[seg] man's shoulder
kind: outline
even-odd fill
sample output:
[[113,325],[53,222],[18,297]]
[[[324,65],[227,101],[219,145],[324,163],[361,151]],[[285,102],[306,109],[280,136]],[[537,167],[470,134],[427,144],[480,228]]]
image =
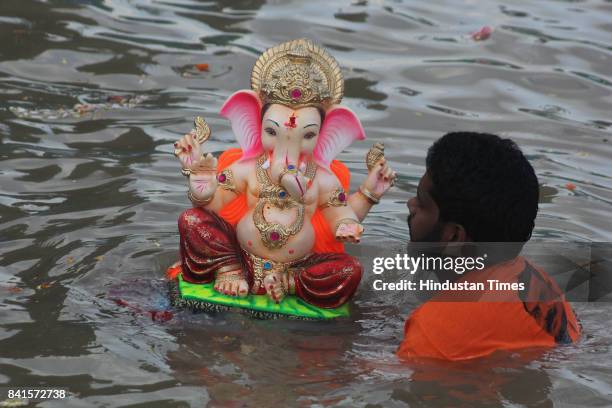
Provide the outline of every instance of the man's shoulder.
[[575,343],[581,335],[581,326],[570,304],[566,301],[564,293],[557,284],[543,269],[539,268],[530,262],[526,262],[524,270],[519,277],[519,281],[523,283],[525,289],[519,294],[524,307],[529,316],[559,344]]

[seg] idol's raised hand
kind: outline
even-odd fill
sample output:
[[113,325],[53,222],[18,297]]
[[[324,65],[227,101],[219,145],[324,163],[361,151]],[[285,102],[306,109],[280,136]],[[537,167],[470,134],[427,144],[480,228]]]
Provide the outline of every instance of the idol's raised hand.
[[179,158],[182,166],[182,172],[185,176],[189,175],[190,171],[195,164],[202,156],[202,151],[201,146],[210,136],[211,132],[210,128],[204,119],[198,116],[194,119],[195,128],[180,139],[174,144],[175,151],[174,152],[175,156]]
[[202,144],[210,137],[210,129],[202,117],[195,118],[195,129],[185,135],[174,144],[175,149],[174,153],[178,158],[182,166],[181,170],[182,174],[189,177],[189,197],[193,203],[199,206],[207,204],[212,198],[217,187],[217,159],[210,153],[204,155],[202,151]]
[[373,202],[377,202],[395,183],[396,173],[389,165],[384,155],[384,144],[380,143],[375,143],[366,156],[366,164],[368,168],[368,175],[361,188],[362,193],[368,197]]
[[202,149],[200,143],[197,143],[196,138],[196,131],[193,130],[174,143],[175,150],[174,153],[181,163],[183,174],[187,176],[196,162],[202,157]]

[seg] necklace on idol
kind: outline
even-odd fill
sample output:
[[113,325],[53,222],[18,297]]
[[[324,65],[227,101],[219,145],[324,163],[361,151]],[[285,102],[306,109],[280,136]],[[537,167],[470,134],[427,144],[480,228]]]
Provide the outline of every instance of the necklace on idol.
[[[285,189],[281,186],[272,182],[268,173],[263,166],[266,160],[265,154],[258,158],[256,165],[256,177],[260,187],[260,191],[258,201],[253,213],[253,221],[260,234],[263,243],[267,248],[274,249],[281,248],[288,240],[292,236],[298,233],[302,228],[304,220],[304,204],[291,197]],[[264,208],[268,205],[281,209],[288,209],[297,208],[297,212],[295,220],[290,225],[284,225],[279,223],[267,221],[264,216]],[[312,162],[308,162],[304,175],[310,180],[314,179],[316,172],[316,165]]]

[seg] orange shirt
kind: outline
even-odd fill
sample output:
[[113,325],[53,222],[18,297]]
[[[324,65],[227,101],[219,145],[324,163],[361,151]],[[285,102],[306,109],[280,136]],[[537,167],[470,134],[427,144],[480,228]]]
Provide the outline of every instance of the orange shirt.
[[[460,278],[456,282],[484,282],[486,290],[482,292],[441,292],[415,310],[405,324],[404,339],[397,352],[400,358],[427,357],[450,360],[461,360],[485,356],[497,350],[508,350],[532,347],[546,347],[577,341],[580,336],[580,327],[574,313],[556,284],[546,273],[533,267],[521,257],[480,271],[471,271]],[[488,279],[511,283],[523,282],[525,289],[521,291],[499,291],[488,290]],[[471,302],[465,299],[479,299]]]

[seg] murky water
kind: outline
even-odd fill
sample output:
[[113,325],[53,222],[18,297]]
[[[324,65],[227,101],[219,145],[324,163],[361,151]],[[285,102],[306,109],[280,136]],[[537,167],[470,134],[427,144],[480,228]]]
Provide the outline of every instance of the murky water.
[[[334,323],[258,321],[236,314],[213,316],[171,310],[161,276],[178,255],[177,217],[188,205],[185,181],[172,154],[172,142],[191,128],[194,115],[205,115],[214,130],[207,147],[218,153],[234,144],[229,124],[216,114],[228,94],[248,86],[250,69],[260,51],[278,42],[305,35],[327,46],[341,63],[346,79],[346,103],[361,117],[370,141],[356,144],[340,156],[353,171],[353,189],[364,178],[363,156],[373,141],[383,141],[402,181],[366,220],[365,245],[374,251],[377,238],[391,237],[398,246],[408,239],[405,202],[423,171],[425,149],[447,130],[487,130],[515,138],[534,164],[543,188],[535,239],[570,241],[612,241],[612,3],[608,1],[417,1],[201,2],[189,0],[145,1],[4,0],[0,5],[0,386],[66,386],[76,395],[68,402],[47,402],[38,406],[149,406],[304,406],[608,406],[612,404],[610,304],[575,304],[586,331],[581,344],[538,354],[527,352],[499,355],[469,363],[400,363],[393,354],[402,337],[403,322],[417,300],[373,291],[367,275],[354,303],[353,319]],[[489,40],[475,41],[468,35],[486,24],[495,28]],[[193,66],[208,63],[208,72]],[[351,249],[356,256],[368,251]]]

